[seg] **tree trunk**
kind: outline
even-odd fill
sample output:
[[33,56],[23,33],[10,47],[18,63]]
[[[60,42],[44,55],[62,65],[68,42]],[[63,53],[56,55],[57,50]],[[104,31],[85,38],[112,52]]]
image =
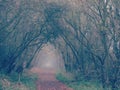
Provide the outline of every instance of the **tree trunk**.
[[104,67],[104,63],[101,67],[101,76],[102,86],[103,90],[106,90],[106,85],[105,74]]

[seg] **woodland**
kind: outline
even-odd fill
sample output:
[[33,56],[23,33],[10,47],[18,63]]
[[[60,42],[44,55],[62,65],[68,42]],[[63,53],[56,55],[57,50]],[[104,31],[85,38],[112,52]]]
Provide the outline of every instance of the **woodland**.
[[22,73],[23,69],[31,67],[31,61],[35,58],[37,53],[48,43],[49,43],[57,49],[57,51],[61,53],[65,68],[66,72],[72,73],[74,76],[74,81],[87,80],[95,80],[99,81],[102,85],[103,89],[106,90],[106,88],[111,87],[111,90],[120,90],[120,80],[120,0],[69,0],[63,1],[57,0],[53,2],[50,0],[10,0],[0,0],[0,72],[4,72],[5,74],[9,74],[12,72]]

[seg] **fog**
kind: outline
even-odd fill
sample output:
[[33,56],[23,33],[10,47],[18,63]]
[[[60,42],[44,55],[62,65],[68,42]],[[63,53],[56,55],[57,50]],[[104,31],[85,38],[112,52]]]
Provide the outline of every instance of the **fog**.
[[48,43],[49,44],[44,45],[44,47],[40,50],[32,64],[33,64],[33,67],[36,67],[42,69],[51,69],[58,72],[61,71],[65,70],[64,69],[63,61],[61,56],[59,52],[58,53],[57,49],[55,49],[52,45]]

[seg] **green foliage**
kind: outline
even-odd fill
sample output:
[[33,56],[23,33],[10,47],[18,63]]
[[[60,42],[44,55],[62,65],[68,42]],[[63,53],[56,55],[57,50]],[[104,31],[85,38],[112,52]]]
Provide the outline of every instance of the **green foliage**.
[[37,77],[36,75],[32,75],[30,76],[26,75],[22,77],[21,80],[21,81],[25,86],[29,87],[29,90],[36,90],[35,87],[36,89],[35,81],[36,83]]
[[37,77],[36,75],[32,75],[24,74],[21,76],[21,82],[18,82],[18,74],[14,73],[13,73],[10,75],[0,74],[1,77],[0,82],[0,90],[4,90],[2,89],[7,90],[35,90],[36,86],[35,84]]
[[60,73],[56,75],[56,78],[60,81],[64,83],[68,82],[69,81],[71,80],[65,77]]
[[[69,87],[73,88],[75,90],[103,90],[102,86],[99,82],[95,81],[87,81],[83,80],[79,81],[73,81],[70,77],[70,79],[64,76],[60,73],[61,74],[57,74],[56,77],[57,79],[65,84]],[[112,90],[109,88],[107,89],[105,90]]]

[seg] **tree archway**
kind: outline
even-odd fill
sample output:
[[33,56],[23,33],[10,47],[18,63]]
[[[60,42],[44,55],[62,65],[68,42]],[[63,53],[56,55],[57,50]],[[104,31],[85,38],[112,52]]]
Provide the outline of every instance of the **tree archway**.
[[[2,58],[1,62],[1,66],[0,68],[6,70],[6,72],[10,72],[23,64],[24,61],[28,62],[27,63],[27,67],[29,66],[34,57],[37,52],[43,45],[44,44],[48,42],[51,42],[56,39],[61,31],[55,26],[54,25],[61,16],[60,14],[62,14],[63,10],[63,8],[59,5],[54,4],[56,3],[49,3],[42,1],[36,6],[41,6],[38,8],[33,6],[37,4],[37,3],[33,1],[30,2],[26,1],[16,2],[13,1],[13,4],[8,5],[10,6],[13,6],[12,9],[13,9],[11,12],[7,14],[8,15],[12,13],[13,16],[11,16],[10,20],[8,19],[10,18],[6,17],[9,21],[5,21],[8,23],[3,23],[3,26],[1,26],[1,33],[4,32],[5,32],[7,36],[4,36],[3,40],[1,40],[1,43],[5,46],[0,46],[4,48],[2,49],[6,52],[7,56],[3,57]],[[10,3],[11,2],[1,1],[3,5],[6,4]],[[17,9],[15,9],[13,8],[17,7],[12,5],[17,5],[15,4],[19,3],[19,5]],[[7,9],[1,13],[5,12],[5,14],[6,14],[8,9]],[[9,51],[6,51],[6,47],[8,47]],[[42,5],[46,5],[46,7],[42,6]],[[33,4],[28,4],[31,3],[33,2]],[[5,16],[1,17],[4,18]],[[1,37],[3,37],[2,34]],[[25,6],[24,4],[25,2]],[[4,54],[2,55],[4,56]],[[27,5],[29,6],[26,6]],[[4,6],[3,7],[4,9]],[[6,30],[3,30],[4,29]]]
[[43,70],[48,70],[52,72],[56,72],[55,73],[57,72],[64,71],[64,63],[61,56],[60,52],[57,51],[57,49],[55,49],[55,47],[49,43],[45,44],[43,48],[38,52],[36,57],[32,62],[32,66],[33,68],[37,68]]
[[55,47],[61,54],[64,61],[64,64],[66,71],[72,72],[77,80],[81,80],[80,75],[81,75],[85,78],[90,79],[95,77],[97,79],[102,83],[103,88],[108,84],[112,85],[112,88],[116,87],[120,81],[118,79],[120,75],[120,68],[119,70],[120,62],[120,31],[119,25],[120,21],[119,20],[120,16],[119,9],[119,5],[120,1],[116,0],[112,1],[112,0],[84,0],[86,1],[78,0],[66,0],[66,2],[62,2],[62,0],[56,0],[56,2],[52,2],[52,0],[47,1],[41,0],[20,0],[22,1],[14,0],[0,0],[0,71],[4,71],[8,73],[15,71],[19,71],[20,67],[25,63],[27,68],[30,66],[32,61],[35,57],[36,53],[40,51],[45,44],[49,43]]

